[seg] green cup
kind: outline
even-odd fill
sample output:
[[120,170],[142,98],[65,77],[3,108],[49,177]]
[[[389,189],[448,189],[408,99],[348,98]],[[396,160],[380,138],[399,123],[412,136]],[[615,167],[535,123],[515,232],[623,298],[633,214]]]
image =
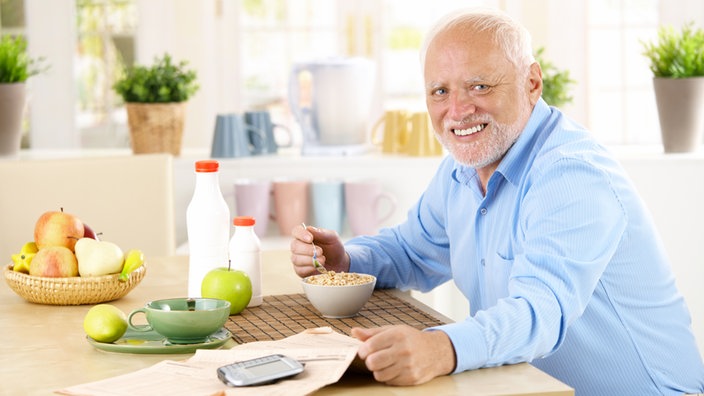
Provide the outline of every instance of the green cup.
[[[210,335],[221,329],[227,320],[230,312],[230,303],[224,300],[208,298],[174,298],[151,301],[142,308],[137,309],[131,312],[128,318],[129,327],[134,330],[143,332],[154,331],[165,337],[168,341],[174,344],[191,344],[205,342]],[[133,317],[140,313],[145,314],[148,325],[133,325]]]

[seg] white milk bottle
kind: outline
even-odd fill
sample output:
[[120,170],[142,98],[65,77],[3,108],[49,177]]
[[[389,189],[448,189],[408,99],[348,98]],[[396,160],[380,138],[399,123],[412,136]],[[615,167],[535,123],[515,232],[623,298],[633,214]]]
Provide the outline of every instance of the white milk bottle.
[[254,231],[255,218],[246,216],[239,216],[234,218],[233,222],[235,229],[234,233],[230,241],[229,250],[230,264],[233,269],[244,271],[249,277],[252,283],[252,297],[248,305],[250,307],[261,305],[262,301],[261,264],[261,246],[259,238]]
[[189,252],[188,297],[200,297],[202,280],[206,273],[215,268],[228,266],[228,248],[230,225],[229,226],[230,216],[229,209],[223,197],[219,184],[219,163],[214,160],[202,160],[195,163],[196,182],[192,199],[188,206],[186,215]]

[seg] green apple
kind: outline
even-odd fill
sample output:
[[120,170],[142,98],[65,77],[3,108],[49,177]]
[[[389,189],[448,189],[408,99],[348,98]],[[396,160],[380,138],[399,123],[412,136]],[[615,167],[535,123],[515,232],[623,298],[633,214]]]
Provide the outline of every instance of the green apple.
[[62,207],[61,211],[50,211],[43,213],[35,223],[34,234],[34,240],[39,249],[50,246],[63,246],[69,248],[72,252],[78,239],[84,237],[84,226],[81,220],[71,214],[64,212]]
[[78,271],[81,277],[92,276],[99,276],[121,272],[125,258],[124,253],[120,247],[114,243],[107,241],[101,241],[91,238],[84,237],[78,240],[75,245],[75,253],[78,263]]
[[71,277],[78,276],[78,267],[75,254],[68,248],[63,246],[49,246],[38,250],[31,261],[29,267],[29,274],[33,276],[50,277]]
[[235,270],[228,267],[220,267],[209,271],[204,277],[201,286],[201,296],[204,298],[215,298],[225,300],[230,302],[230,315],[241,313],[246,308],[250,301],[252,296],[252,284],[250,279],[246,272],[239,270]]

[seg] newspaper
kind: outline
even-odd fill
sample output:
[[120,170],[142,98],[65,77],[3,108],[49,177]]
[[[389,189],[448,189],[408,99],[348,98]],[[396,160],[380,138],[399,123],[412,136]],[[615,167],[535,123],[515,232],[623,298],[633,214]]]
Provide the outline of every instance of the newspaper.
[[[228,350],[197,350],[194,356],[184,361],[165,360],[145,369],[103,380],[70,387],[55,392],[62,395],[131,396],[166,394],[173,396],[184,395],[307,395],[327,385],[337,382],[352,362],[357,352],[360,342],[354,338],[338,333],[327,327],[308,330],[278,341],[261,341],[239,345]],[[217,377],[216,368],[237,361],[260,357],[276,353],[281,353],[306,363],[304,371],[296,376],[268,385],[234,388],[226,386]]]

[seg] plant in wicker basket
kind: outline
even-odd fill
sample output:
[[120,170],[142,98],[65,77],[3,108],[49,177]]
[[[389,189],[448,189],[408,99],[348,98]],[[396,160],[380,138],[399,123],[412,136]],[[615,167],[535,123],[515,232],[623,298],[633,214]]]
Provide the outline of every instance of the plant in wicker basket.
[[113,87],[126,104],[132,147],[134,154],[144,153],[165,152],[180,155],[186,101],[199,90],[196,71],[187,68],[187,61],[173,63],[170,55],[166,54],[160,58],[156,58],[154,64],[150,66],[135,65],[126,69],[123,76],[117,81]]

